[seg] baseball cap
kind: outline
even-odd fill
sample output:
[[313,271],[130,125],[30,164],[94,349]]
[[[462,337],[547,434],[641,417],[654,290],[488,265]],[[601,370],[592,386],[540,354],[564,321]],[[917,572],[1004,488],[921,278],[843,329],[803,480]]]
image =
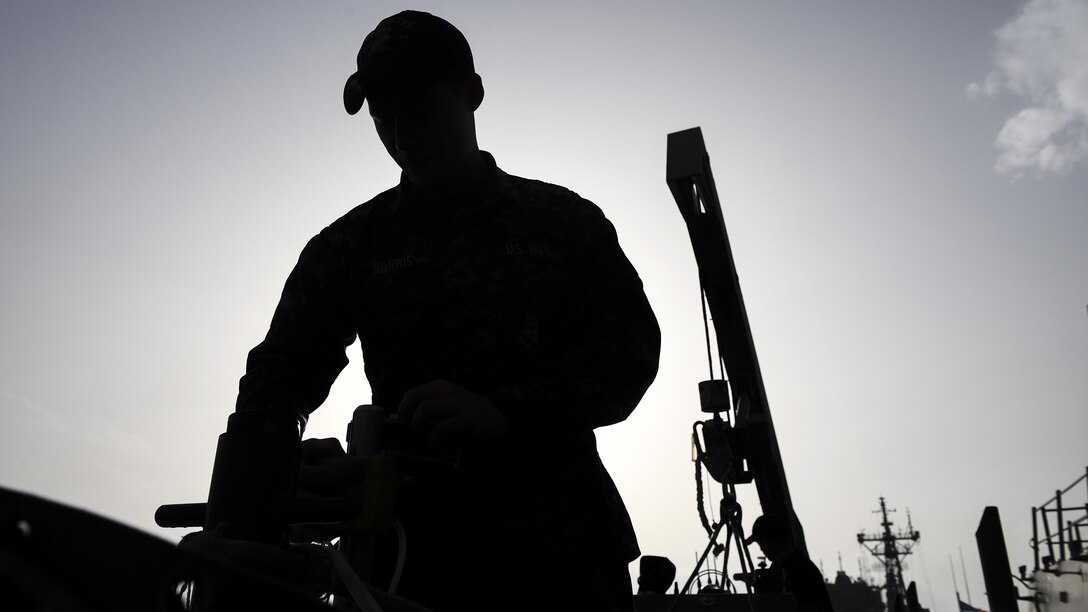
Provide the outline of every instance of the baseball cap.
[[461,32],[446,20],[426,12],[406,10],[386,18],[365,38],[357,57],[357,71],[348,78],[344,90],[344,104],[347,112],[353,116],[360,110],[368,93],[377,87],[390,87],[403,92],[421,91],[446,74],[459,72],[469,74],[474,72],[472,54],[467,41]]
[[781,542],[787,540],[788,529],[785,522],[779,517],[775,515],[762,515],[755,520],[752,527],[750,536],[745,540],[745,544],[750,546],[753,542]]

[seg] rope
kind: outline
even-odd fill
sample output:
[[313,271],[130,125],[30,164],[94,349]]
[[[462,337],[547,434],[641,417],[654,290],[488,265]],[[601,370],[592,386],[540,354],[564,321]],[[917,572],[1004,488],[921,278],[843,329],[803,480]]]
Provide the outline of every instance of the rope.
[[704,506],[705,505],[701,466],[704,456],[705,456],[698,437],[698,428],[701,423],[697,421],[693,426],[692,433],[692,437],[696,450],[695,471],[697,507],[700,519],[703,526],[709,536],[713,533],[713,529],[707,517]]

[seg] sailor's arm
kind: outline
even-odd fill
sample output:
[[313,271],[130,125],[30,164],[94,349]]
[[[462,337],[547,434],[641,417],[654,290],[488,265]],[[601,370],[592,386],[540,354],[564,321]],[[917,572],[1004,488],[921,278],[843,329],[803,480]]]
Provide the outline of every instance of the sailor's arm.
[[265,339],[249,352],[245,375],[240,379],[236,410],[271,410],[296,418],[303,427],[309,414],[325,400],[332,384],[348,362],[344,349],[354,341],[355,335],[350,314],[349,288],[343,266],[326,242],[323,234],[318,234],[307,244],[287,280]]
[[517,378],[490,398],[509,420],[512,430],[518,435],[529,439],[588,430],[622,421],[631,413],[656,376],[660,349],[660,329],[644,292],[641,280],[619,245],[614,227],[594,205],[587,202],[589,213],[577,220],[574,241],[570,309],[561,315],[561,345],[537,370]]

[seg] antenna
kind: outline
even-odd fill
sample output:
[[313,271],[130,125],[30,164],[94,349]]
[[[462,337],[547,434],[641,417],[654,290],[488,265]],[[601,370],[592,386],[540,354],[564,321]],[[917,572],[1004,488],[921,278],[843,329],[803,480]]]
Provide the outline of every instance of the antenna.
[[959,548],[959,553],[961,564],[961,574],[963,577],[965,584],[965,590],[969,604],[973,605],[970,592],[969,583],[966,573],[962,549],[962,545]]

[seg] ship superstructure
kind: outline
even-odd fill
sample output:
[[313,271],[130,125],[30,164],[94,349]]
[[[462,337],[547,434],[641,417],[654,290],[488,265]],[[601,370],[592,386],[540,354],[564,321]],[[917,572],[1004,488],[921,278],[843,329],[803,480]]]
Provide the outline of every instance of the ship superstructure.
[[[1034,564],[1030,574],[1026,565],[1019,566],[1017,574],[1012,575],[998,509],[992,506],[985,508],[976,536],[991,612],[1018,612],[1018,601],[1032,601],[1034,612],[1082,612],[1088,609],[1088,553],[1085,535],[1088,530],[1088,466],[1080,477],[1039,506],[1032,508],[1033,534],[1029,544],[1033,552]],[[1013,577],[1029,590],[1029,595],[1020,595],[1013,582]]]
[[881,531],[874,533],[859,532],[856,540],[884,565],[885,581],[884,589],[888,611],[895,612],[919,609],[916,595],[913,591],[913,584],[908,585],[903,578],[903,559],[911,554],[914,547],[920,539],[920,532],[913,528],[908,511],[906,529],[893,530],[893,522],[888,516],[896,510],[888,508],[885,497],[879,497],[880,509],[875,511],[881,515]]

